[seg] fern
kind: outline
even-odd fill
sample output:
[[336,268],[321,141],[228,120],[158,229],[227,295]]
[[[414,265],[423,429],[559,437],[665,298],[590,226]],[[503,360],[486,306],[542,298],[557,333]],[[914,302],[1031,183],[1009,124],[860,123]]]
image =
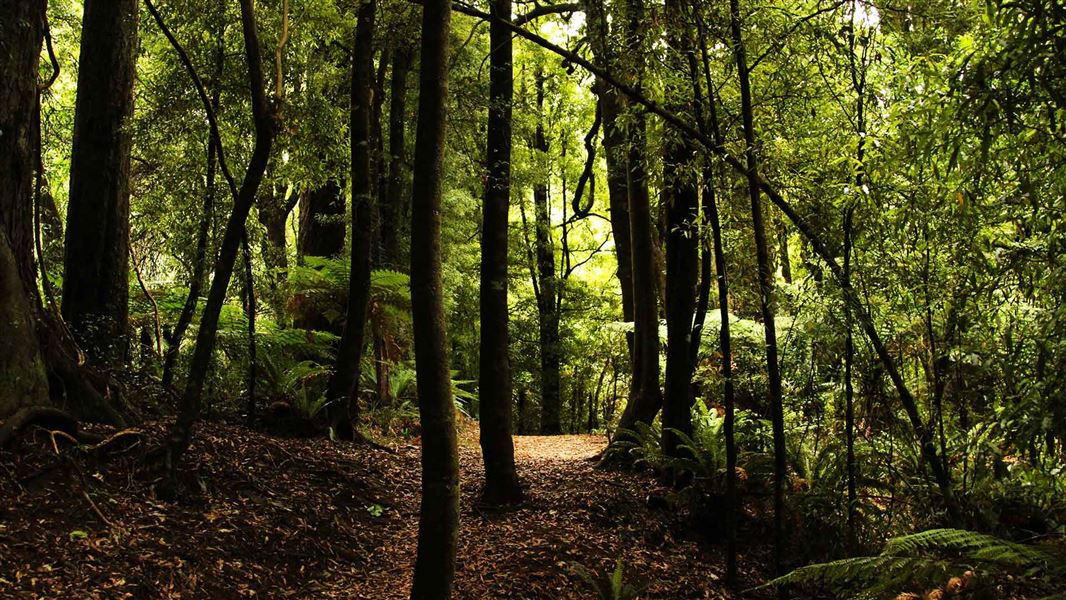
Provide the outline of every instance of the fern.
[[609,576],[596,576],[580,563],[571,563],[572,570],[586,583],[593,589],[600,600],[636,600],[650,585],[638,586],[625,581],[623,561],[618,558],[615,568]]
[[890,539],[878,556],[851,558],[801,567],[760,587],[805,584],[815,584],[849,597],[862,598],[876,598],[909,588],[927,589],[944,583],[950,577],[970,570],[994,578],[1017,576],[1020,582],[1038,586],[1042,577],[1054,582],[1066,579],[1066,556],[1047,548],[1010,542],[991,535],[956,529],[934,529]]

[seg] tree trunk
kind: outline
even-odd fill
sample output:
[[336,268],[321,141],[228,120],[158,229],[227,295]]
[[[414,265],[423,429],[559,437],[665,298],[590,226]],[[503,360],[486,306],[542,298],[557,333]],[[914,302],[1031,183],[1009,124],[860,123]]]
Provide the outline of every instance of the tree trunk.
[[[627,182],[629,204],[634,298],[634,329],[633,374],[629,400],[618,425],[619,430],[631,430],[637,422],[651,423],[662,404],[662,395],[659,385],[659,322],[655,267],[653,229],[646,165],[646,118],[642,109],[634,107],[635,114],[631,118],[628,131]],[[631,76],[639,90],[644,68],[645,36],[642,30],[646,26],[644,0],[628,0],[626,6],[628,58],[635,62]]]
[[782,277],[785,282],[791,284],[793,279],[792,272],[788,237],[789,235],[787,227],[784,222],[777,223],[777,233],[781,267]]
[[740,87],[748,183],[759,277],[760,297],[760,306],[764,329],[774,454],[774,561],[776,574],[781,575],[785,572],[786,535],[784,529],[784,485],[787,478],[785,448],[781,374],[778,359],[773,300],[775,275],[771,268],[765,224],[763,218],[753,120],[752,100],[745,48],[743,41],[738,0],[730,0],[730,17],[732,37]]
[[[662,419],[662,447],[666,456],[679,456],[681,439],[672,429],[691,437],[691,388],[693,368],[692,351],[693,318],[696,306],[699,266],[699,233],[696,227],[699,202],[698,188],[690,167],[696,151],[690,141],[670,141],[664,151],[664,198],[667,203],[666,262],[666,316],[668,337],[665,392]],[[677,72],[684,72],[688,65],[688,56],[692,51],[691,40],[685,32],[687,24],[683,22],[679,0],[667,0],[666,11],[669,44],[671,51],[668,59]],[[683,99],[691,96],[680,81],[667,90],[667,96],[675,100],[674,112],[686,113]]]
[[[486,159],[487,176],[483,206],[480,301],[480,440],[485,468],[484,500],[491,504],[503,504],[521,500],[522,492],[515,469],[512,433],[512,381],[509,355],[508,250],[512,132],[513,72],[511,33],[505,26],[495,22],[490,25],[490,91]],[[492,11],[506,20],[511,16],[511,0],[494,0]]]
[[[536,224],[535,237],[538,289],[537,299],[539,322],[539,339],[541,370],[541,413],[540,434],[545,435],[561,434],[561,385],[560,370],[561,366],[559,328],[558,280],[555,271],[555,256],[551,225],[551,218],[548,195],[548,177],[546,167],[540,174],[541,179],[534,186],[535,220]],[[539,116],[535,136],[535,146],[539,160],[547,164],[549,148],[544,129],[544,75],[538,72],[536,79],[536,96]]]
[[361,375],[361,365],[369,299],[373,226],[373,188],[370,151],[371,88],[373,84],[370,58],[372,47],[376,1],[370,0],[359,7],[355,46],[353,50],[353,69],[351,95],[351,161],[352,191],[351,268],[345,324],[334,372],[327,389],[327,412],[332,429],[339,439],[355,440],[354,422],[358,417],[358,387]]
[[[201,320],[190,368],[190,373],[207,373],[212,359],[220,313],[225,301],[245,229],[245,224],[267,167],[276,131],[276,118],[267,104],[261,54],[252,0],[240,0],[241,17],[249,77],[255,133],[255,141],[251,158],[227,223],[215,269],[215,273]],[[161,496],[173,498],[176,493],[176,470],[191,441],[192,431],[201,411],[204,377],[191,377],[180,400],[178,418],[171,430],[165,457],[168,476],[157,490]]]
[[[43,361],[39,351],[35,319],[35,309],[19,274],[18,263],[12,250],[6,231],[0,230],[0,339],[6,340],[0,353],[0,400],[0,419],[6,418],[21,408],[44,405],[48,403],[48,384]],[[9,14],[8,7],[0,5],[0,14],[6,19]],[[0,67],[0,74],[6,75],[11,71]],[[6,184],[10,179],[1,177],[0,185]],[[7,106],[1,106],[0,110],[6,113]],[[21,3],[25,0],[14,0]],[[9,131],[5,126],[4,133]],[[3,126],[8,124],[0,121]]]
[[426,0],[423,9],[419,106],[416,136],[412,197],[411,294],[418,396],[422,430],[422,487],[417,556],[411,594],[412,600],[446,599],[450,597],[454,575],[459,519],[459,480],[457,443],[443,300],[441,253],[441,190],[443,175],[451,4],[449,0]]
[[79,343],[94,361],[114,367],[122,364],[128,348],[129,161],[132,140],[129,125],[133,112],[133,90],[137,49],[138,0],[86,0],[84,6],[70,174],[70,193],[68,202],[62,308],[64,316]]
[[388,176],[384,202],[381,207],[381,227],[382,267],[397,268],[401,263],[399,252],[400,217],[406,213],[403,206],[406,198],[404,194],[404,163],[406,151],[406,122],[407,86],[408,73],[411,67],[411,49],[402,43],[393,51],[393,62],[390,83],[389,151]]
[[46,403],[49,399],[58,404],[66,404],[81,418],[122,423],[124,418],[114,408],[120,405],[119,391],[109,379],[94,371],[80,360],[80,350],[54,314],[42,307],[38,295],[33,251],[34,241],[34,171],[40,164],[39,97],[37,78],[40,49],[46,27],[46,7],[44,2],[21,0],[0,0],[0,39],[4,39],[4,51],[0,53],[0,80],[6,82],[0,88],[0,339],[13,341],[0,349],[0,389],[8,390],[0,404],[0,416],[19,407]]
[[330,178],[323,184],[307,192],[301,202],[298,243],[297,250],[300,256],[310,256],[336,258],[343,252],[346,232],[344,214],[345,209],[344,184],[336,178]]

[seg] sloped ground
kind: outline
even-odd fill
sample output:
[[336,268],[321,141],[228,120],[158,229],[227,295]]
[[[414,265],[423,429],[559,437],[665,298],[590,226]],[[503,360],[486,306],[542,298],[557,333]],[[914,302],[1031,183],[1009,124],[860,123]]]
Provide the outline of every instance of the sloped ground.
[[[420,449],[414,444],[398,446],[394,453],[327,441],[277,438],[239,427],[207,422],[197,430],[181,501],[172,505],[155,500],[151,492],[152,478],[141,470],[144,450],[162,437],[162,425],[150,425],[140,447],[102,463],[56,455],[48,435],[41,430],[10,453],[0,453],[0,597],[231,598],[239,597],[400,599],[408,596],[416,543]],[[685,537],[686,524],[665,508],[653,511],[645,500],[658,484],[643,475],[599,470],[588,459],[601,449],[605,440],[592,436],[516,437],[518,471],[528,490],[528,501],[519,508],[491,512],[476,506],[482,467],[474,430],[468,423],[461,434],[462,522],[454,598],[591,598],[589,587],[572,572],[571,563],[580,563],[596,574],[611,571],[617,558],[625,560],[627,581],[649,584],[647,598],[726,598],[718,579],[722,572],[721,548],[704,547]]]

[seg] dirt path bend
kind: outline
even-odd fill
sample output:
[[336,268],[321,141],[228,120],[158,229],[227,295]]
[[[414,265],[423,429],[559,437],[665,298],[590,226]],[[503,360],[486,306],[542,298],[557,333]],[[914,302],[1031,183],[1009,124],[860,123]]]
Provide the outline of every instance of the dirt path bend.
[[[383,600],[408,598],[416,541],[419,492],[419,447],[408,443],[388,452],[322,440],[282,439],[238,427],[207,423],[197,430],[181,501],[171,505],[155,500],[136,451],[102,464],[81,463],[84,483],[45,439],[29,440],[14,452],[0,452],[0,598],[353,598]],[[462,518],[454,599],[595,598],[586,584],[572,571],[575,562],[604,575],[622,558],[628,581],[648,588],[642,598],[722,598],[720,547],[704,547],[688,537],[688,526],[670,508],[649,508],[648,495],[660,493],[654,481],[643,475],[600,470],[587,459],[601,450],[605,440],[596,436],[516,437],[516,460],[529,499],[520,507],[494,512],[476,506],[483,469],[475,432],[468,423],[461,436]],[[146,447],[162,437],[162,425],[148,426]]]

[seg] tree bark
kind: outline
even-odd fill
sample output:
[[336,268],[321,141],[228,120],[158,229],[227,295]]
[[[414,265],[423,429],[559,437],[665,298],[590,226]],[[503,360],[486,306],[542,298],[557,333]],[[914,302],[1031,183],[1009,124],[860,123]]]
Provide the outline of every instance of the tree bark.
[[[634,323],[633,378],[629,400],[619,422],[618,430],[631,430],[637,422],[651,423],[662,405],[662,395],[659,385],[659,322],[654,253],[655,248],[646,163],[646,118],[642,108],[635,106],[628,131],[627,182],[629,205],[634,298]],[[647,27],[644,0],[626,0],[627,57],[633,62],[630,75],[639,91],[644,72],[646,37],[643,29]]]
[[[691,437],[691,386],[693,369],[692,350],[693,319],[696,306],[699,271],[699,233],[696,226],[699,202],[698,188],[690,167],[696,151],[691,142],[684,138],[668,141],[664,154],[664,198],[667,202],[666,263],[666,294],[667,348],[665,392],[662,419],[662,449],[667,456],[679,456],[681,439],[674,430]],[[676,72],[684,73],[688,66],[688,58],[692,50],[691,39],[686,32],[687,24],[682,21],[682,7],[679,0],[667,0],[666,11],[668,42],[671,50],[668,59]],[[665,93],[675,101],[674,112],[687,113],[684,99],[691,96],[680,81]]]
[[[624,99],[614,87],[597,77],[595,88],[599,96],[603,128],[602,144],[606,163],[611,227],[617,263],[617,274],[621,290],[623,320],[628,323],[633,322],[633,275],[628,192],[626,166],[625,133],[618,122],[625,108]],[[590,45],[595,59],[604,65],[614,65],[613,56],[608,43],[609,27],[601,0],[587,0],[586,5]],[[631,331],[627,336],[627,343],[632,354],[633,340]]]
[[450,597],[454,575],[459,519],[459,480],[457,443],[443,300],[441,253],[441,191],[443,175],[451,4],[449,0],[426,0],[423,9],[419,106],[415,148],[411,230],[411,296],[419,408],[422,427],[422,488],[417,555],[411,594],[412,600],[446,599]]
[[301,204],[297,250],[300,256],[311,256],[333,258],[338,257],[343,252],[346,230],[344,215],[345,203],[343,190],[344,186],[343,182],[336,178],[331,178],[322,184],[306,192]]
[[[560,371],[561,367],[559,325],[559,283],[555,270],[555,251],[551,228],[551,217],[548,194],[548,170],[546,167],[540,174],[541,179],[534,184],[535,244],[537,271],[537,300],[539,323],[539,344],[541,368],[541,411],[540,434],[553,435],[561,433],[561,412],[562,408]],[[544,127],[544,74],[539,72],[536,76],[536,98],[539,115],[535,135],[534,147],[538,154],[538,159],[547,165],[549,148]]]
[[[480,440],[485,468],[484,501],[491,504],[511,503],[521,500],[522,492],[515,468],[512,434],[512,379],[509,353],[508,246],[512,142],[513,70],[511,33],[505,26],[494,22],[490,27],[490,79],[486,165],[487,176],[484,197],[481,253],[480,318]],[[512,0],[493,0],[492,12],[509,20],[512,8]]]
[[370,57],[372,47],[376,1],[370,0],[359,7],[355,46],[353,50],[353,69],[351,95],[351,158],[352,194],[351,265],[345,325],[334,371],[327,389],[327,414],[335,435],[340,439],[353,440],[356,436],[354,424],[359,414],[358,395],[365,330],[369,300],[373,230],[373,185],[371,169],[371,135],[370,131],[372,75]]
[[406,115],[408,76],[411,66],[411,49],[402,43],[394,50],[390,86],[389,144],[389,159],[385,201],[381,207],[381,228],[382,266],[394,268],[402,263],[399,254],[399,237],[401,216],[405,214],[404,175],[404,165],[406,150]]
[[128,346],[129,161],[132,141],[129,125],[133,112],[138,10],[137,0],[85,0],[84,8],[70,173],[70,190],[67,215],[62,308],[64,316],[79,343],[94,361],[114,367],[122,365]]

